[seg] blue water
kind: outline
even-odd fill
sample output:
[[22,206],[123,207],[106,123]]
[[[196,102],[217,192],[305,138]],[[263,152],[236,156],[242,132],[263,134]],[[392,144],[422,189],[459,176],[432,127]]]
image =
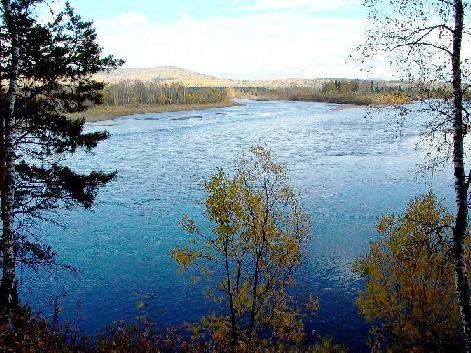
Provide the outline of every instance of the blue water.
[[50,314],[53,298],[59,298],[64,308],[63,320],[73,320],[84,332],[95,333],[114,320],[133,320],[136,314],[136,292],[145,297],[153,321],[159,325],[176,325],[197,320],[214,307],[204,297],[201,286],[193,285],[188,277],[177,273],[177,267],[168,255],[171,249],[186,242],[186,236],[176,223],[184,213],[201,219],[203,191],[202,183],[218,167],[230,167],[239,154],[245,152],[256,143],[270,148],[279,161],[286,163],[289,175],[306,210],[311,213],[313,222],[307,263],[299,274],[302,295],[314,294],[320,298],[321,308],[311,327],[318,334],[329,335],[359,351],[363,350],[368,328],[353,303],[362,283],[351,271],[352,261],[366,252],[370,241],[376,238],[375,222],[382,213],[401,211],[409,200],[432,187],[441,196],[450,200],[452,191],[450,174],[443,172],[421,177],[418,173],[424,160],[424,151],[416,150],[421,119],[409,119],[399,133],[392,112],[384,110],[368,114],[364,108],[339,109],[333,104],[277,101],[260,102],[244,100],[242,106],[201,111],[138,115],[108,121],[87,124],[87,131],[107,129],[111,134],[110,139],[99,146],[93,154],[78,154],[66,162],[81,170],[99,169],[118,172],[117,180],[103,189],[92,212],[80,210],[62,213],[59,218],[67,227],[61,228],[48,224],[42,226],[45,235],[59,255],[59,260],[74,266],[79,271],[75,276],[60,270],[41,272],[36,276],[23,274],[24,296],[35,303],[34,307]]

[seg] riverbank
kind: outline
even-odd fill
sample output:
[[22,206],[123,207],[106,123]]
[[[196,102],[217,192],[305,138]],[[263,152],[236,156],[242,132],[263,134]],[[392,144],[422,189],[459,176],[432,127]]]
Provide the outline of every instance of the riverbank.
[[139,114],[159,113],[168,112],[188,111],[197,110],[202,110],[216,108],[222,108],[234,106],[239,106],[240,104],[233,101],[229,100],[215,103],[195,104],[181,104],[159,105],[103,105],[94,107],[83,113],[71,115],[72,118],[85,117],[86,121],[91,122],[110,120],[114,119],[118,117]]
[[308,96],[290,97],[289,100],[300,101],[312,101],[330,103],[352,106],[373,106],[396,105],[408,104],[418,98],[413,96],[399,93],[381,93],[377,94],[359,93],[357,94],[349,94],[345,95],[339,94],[325,94],[327,95],[320,94]]
[[381,106],[390,105],[400,105],[409,103],[417,99],[415,96],[398,93],[374,93],[370,94],[366,93],[346,94],[347,95],[339,94],[296,94],[290,95],[276,94],[269,95],[253,96],[252,99],[261,101],[270,100],[300,101],[307,102],[316,102],[338,104],[348,108],[349,107]]

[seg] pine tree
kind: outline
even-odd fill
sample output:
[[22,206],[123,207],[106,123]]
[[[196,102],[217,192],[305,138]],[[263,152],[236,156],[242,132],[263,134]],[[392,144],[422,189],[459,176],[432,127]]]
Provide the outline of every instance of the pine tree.
[[80,149],[90,151],[109,136],[107,132],[84,133],[85,119],[69,119],[67,114],[82,112],[91,104],[100,104],[103,84],[93,80],[92,75],[100,71],[115,68],[123,63],[110,56],[103,57],[92,22],[81,20],[68,3],[60,13],[51,15],[52,20],[46,23],[40,22],[35,13],[44,0],[1,0],[0,47],[0,176],[2,234],[1,243],[2,277],[0,287],[0,314],[8,318],[18,305],[16,271],[18,264],[35,267],[55,264],[55,255],[50,246],[44,243],[31,225],[35,219],[48,219],[57,208],[77,206],[91,207],[99,187],[113,180],[114,174],[95,171],[88,174],[81,174],[62,164],[63,157]]

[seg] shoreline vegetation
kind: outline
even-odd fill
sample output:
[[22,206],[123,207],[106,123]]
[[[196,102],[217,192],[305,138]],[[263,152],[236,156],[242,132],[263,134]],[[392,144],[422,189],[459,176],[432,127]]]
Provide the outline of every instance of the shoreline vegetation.
[[289,101],[322,102],[343,105],[338,108],[343,109],[350,107],[369,106],[402,105],[424,97],[435,98],[443,96],[443,89],[422,89],[403,82],[383,82],[352,80],[326,80],[317,86],[307,87],[285,87],[277,88],[255,87],[188,87],[181,83],[163,84],[158,81],[149,82],[145,81],[126,80],[107,84],[104,91],[103,104],[99,105],[91,105],[88,110],[79,114],[71,114],[72,118],[84,117],[87,121],[92,122],[109,120],[126,115],[198,110],[236,106],[240,104],[232,100],[238,98],[261,100],[282,100]]
[[313,94],[286,96],[274,94],[255,98],[257,100],[273,100],[273,99],[289,101],[314,102],[339,104],[341,109],[346,107],[382,106],[406,104],[418,99],[420,97],[404,94],[381,93],[365,94],[349,94],[345,95],[341,94],[329,94],[311,93]]
[[430,90],[424,90],[413,86],[404,82],[384,82],[353,80],[327,80],[318,87],[290,87],[270,89],[257,88],[240,90],[245,98],[251,98],[259,100],[271,100],[273,99],[291,101],[319,102],[329,103],[352,106],[378,106],[407,104],[413,101],[429,95],[435,96],[440,93]]
[[163,85],[158,82],[128,81],[119,81],[121,82],[106,85],[104,89],[102,104],[98,105],[90,104],[87,111],[71,115],[72,118],[80,118],[84,117],[88,122],[110,120],[117,117],[138,114],[169,112],[197,110],[228,107],[238,105],[236,102],[231,101],[228,89],[222,88],[188,87],[179,84]]
[[419,97],[404,95],[385,94],[325,95],[318,94],[314,95],[286,97],[281,95],[273,94],[271,95],[238,95],[219,102],[209,103],[190,103],[168,104],[141,104],[109,105],[100,105],[92,107],[83,113],[70,115],[74,118],[84,117],[87,122],[95,122],[111,120],[121,117],[139,114],[144,114],[187,111],[212,109],[219,108],[225,108],[243,105],[233,100],[236,99],[252,99],[256,101],[264,101],[275,100],[290,101],[313,102],[337,104],[336,110],[372,106],[384,106],[410,103]]
[[111,120],[118,117],[142,114],[199,110],[230,107],[240,105],[233,99],[274,100],[330,103],[340,105],[334,109],[344,109],[357,107],[374,106],[403,105],[419,100],[428,99],[439,99],[449,97],[450,91],[449,87],[437,84],[424,84],[399,81],[376,81],[337,79],[318,80],[316,84],[310,86],[252,87],[247,86],[241,87],[188,86],[191,82],[183,82],[164,83],[156,79],[152,81],[132,80],[123,80],[115,82],[109,82],[105,84],[102,105],[90,104],[89,109],[84,112],[69,115],[73,118],[84,118],[89,122],[93,122]]

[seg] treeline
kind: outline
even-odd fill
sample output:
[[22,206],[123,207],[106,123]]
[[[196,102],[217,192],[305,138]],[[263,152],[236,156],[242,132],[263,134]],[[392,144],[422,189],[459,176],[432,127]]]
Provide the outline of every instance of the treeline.
[[372,81],[361,80],[355,79],[357,80],[329,80],[323,83],[320,92],[325,94],[332,93],[344,94],[361,93],[394,93],[407,92],[412,93],[417,89],[412,86],[413,85],[390,82],[385,83],[385,82],[370,80]]
[[327,80],[317,87],[284,87],[273,89],[258,87],[240,88],[236,88],[236,95],[241,97],[265,100],[315,101],[320,102],[363,105],[398,104],[406,103],[414,99],[417,95],[417,89],[410,85],[395,83],[386,83],[378,81],[348,80]]
[[415,99],[415,95],[414,88],[410,85],[404,85],[392,83],[386,83],[375,81],[351,80],[327,80],[322,84],[320,88],[290,88],[282,90],[278,90],[278,94],[284,99],[298,101],[314,101],[344,104],[367,105],[394,104],[403,104]]
[[313,101],[344,104],[368,105],[401,104],[420,99],[446,98],[451,94],[451,90],[445,86],[392,82],[357,80],[327,80],[317,87],[295,87],[297,86],[275,88],[257,87],[238,87],[230,88],[218,87],[188,87],[178,84],[162,84],[158,82],[130,81],[123,81],[107,85],[104,90],[103,105],[111,107],[115,106],[144,105],[156,105],[160,106],[173,105],[210,104],[225,102],[231,98],[247,98],[269,100]]
[[[424,99],[446,99],[450,97],[452,93],[451,88],[445,85],[418,83],[393,82],[358,80],[327,80],[317,87],[297,87],[295,86],[272,89],[260,87],[236,88],[236,96],[265,100],[317,101],[330,103],[364,105],[373,105],[404,104],[415,100]],[[469,100],[469,93],[464,97]]]
[[105,87],[103,99],[105,105],[161,105],[184,104],[205,104],[222,102],[228,99],[228,90],[224,88],[188,87],[176,84],[168,85],[163,85],[156,82],[130,81],[121,81],[121,82],[110,84]]

